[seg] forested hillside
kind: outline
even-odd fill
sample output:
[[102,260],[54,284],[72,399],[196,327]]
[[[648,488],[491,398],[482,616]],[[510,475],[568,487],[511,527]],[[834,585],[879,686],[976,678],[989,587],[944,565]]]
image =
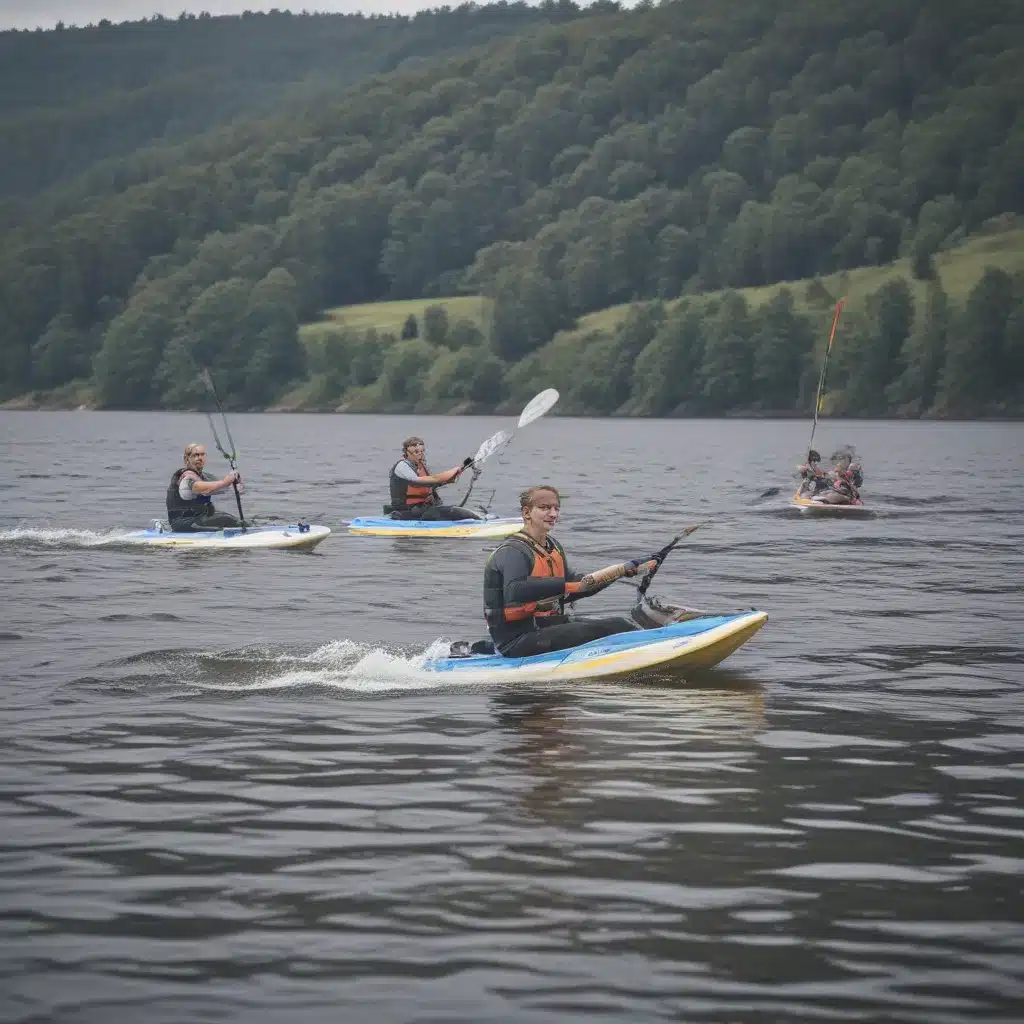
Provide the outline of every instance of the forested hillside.
[[[180,143],[243,115],[270,115],[293,106],[299,110],[360,80],[438,55],[460,51],[548,20],[551,14],[519,3],[477,9],[469,6],[413,16],[372,17],[332,15],[293,16],[287,12],[253,13],[235,17],[183,14],[174,21],[156,15],[150,20],[44,32],[0,32],[0,196],[5,223],[17,217],[22,208],[17,200],[61,180],[79,177],[93,164],[147,147]],[[75,194],[83,198],[125,184],[203,154],[202,147],[168,152],[165,161],[154,151],[118,167],[114,162],[86,179]],[[203,139],[208,154],[217,156],[216,145]]]
[[[969,415],[1020,411],[1024,386],[1024,281],[998,270],[985,274],[963,304],[950,299],[935,280],[937,256],[1024,209],[1024,5],[1006,0],[961,3],[920,0],[733,0],[729,5],[685,0],[629,11],[544,5],[545,23],[465,52],[371,79],[264,119],[248,118],[145,160],[138,154],[104,163],[102,180],[72,181],[23,204],[0,249],[0,333],[4,396],[63,387],[108,407],[182,406],[196,402],[195,363],[212,364],[235,406],[271,405],[313,372],[325,398],[354,409],[427,407],[495,407],[552,375],[550,339],[585,315],[616,303],[638,303],[617,328],[575,339],[568,371],[605,381],[570,395],[576,410],[649,414],[806,409],[819,321],[836,294],[823,286],[755,310],[727,289],[817,277],[905,257],[926,298],[895,281],[856,317],[838,371],[844,412]],[[297,326],[325,308],[382,299],[481,293],[492,311],[482,329],[459,323],[404,339],[341,331],[310,351],[299,342]],[[928,373],[910,372],[924,322],[948,325],[928,346]],[[487,10],[460,10],[464,19],[492,17]]]

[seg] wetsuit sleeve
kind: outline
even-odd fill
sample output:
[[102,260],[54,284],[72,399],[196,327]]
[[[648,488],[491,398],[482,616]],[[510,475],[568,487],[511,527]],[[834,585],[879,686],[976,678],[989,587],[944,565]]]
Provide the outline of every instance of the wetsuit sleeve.
[[419,478],[414,468],[407,462],[403,460],[395,466],[395,475],[408,482],[417,483]]
[[193,485],[196,480],[201,479],[195,472],[191,471],[183,473],[179,479],[178,490],[179,497],[185,501],[191,501],[195,496],[193,489]]
[[491,566],[501,574],[503,582],[503,599],[506,607],[525,604],[563,595],[565,591],[565,579],[558,577],[531,577],[531,560],[529,554],[518,545],[506,544],[498,548],[492,556]]

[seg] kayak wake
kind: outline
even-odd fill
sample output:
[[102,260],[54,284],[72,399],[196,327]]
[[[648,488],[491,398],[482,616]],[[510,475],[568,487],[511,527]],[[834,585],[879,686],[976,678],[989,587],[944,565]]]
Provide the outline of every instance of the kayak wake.
[[0,531],[0,547],[21,545],[51,548],[86,548],[116,545],[132,545],[131,531],[124,529],[98,531],[75,529],[65,529],[15,528]]
[[193,653],[184,651],[164,650],[136,656],[120,664],[129,666],[129,673],[118,678],[118,687],[170,686],[193,691],[241,695],[282,691],[329,690],[355,696],[410,693],[420,691],[444,689],[494,681],[494,673],[464,676],[454,680],[423,669],[427,661],[447,654],[450,642],[438,639],[419,653],[408,654],[346,639],[327,643],[307,653],[279,652],[264,646],[240,648],[234,651]]

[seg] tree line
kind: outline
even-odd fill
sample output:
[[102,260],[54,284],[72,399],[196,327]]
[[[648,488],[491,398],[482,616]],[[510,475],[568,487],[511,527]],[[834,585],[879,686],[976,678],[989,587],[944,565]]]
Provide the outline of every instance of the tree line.
[[[302,394],[305,407],[357,411],[416,411],[429,413],[519,408],[538,391],[554,385],[561,393],[560,409],[565,413],[632,416],[797,415],[811,411],[837,297],[815,278],[799,290],[782,287],[766,302],[756,306],[735,290],[668,303],[658,299],[634,303],[612,328],[566,333],[515,364],[500,360],[477,325],[463,318],[450,321],[443,305],[428,306],[420,319],[411,315],[400,335],[337,326],[320,329],[310,346],[311,387]],[[1024,414],[1024,276],[989,267],[962,303],[950,297],[936,278],[917,290],[906,277],[894,277],[840,317],[823,406],[828,415],[938,417]]]
[[[624,12],[614,4],[542,3],[536,23],[472,46],[492,8],[457,8],[465,49],[393,71],[208,130],[180,144],[134,150],[5,209],[8,227],[0,244],[0,398],[85,381],[103,407],[175,407],[195,401],[195,363],[212,364],[235,406],[267,406],[309,376],[326,400],[358,388],[353,407],[411,407],[433,395],[489,407],[534,382],[570,343],[549,342],[587,313],[621,302],[636,306],[621,328],[587,335],[570,357],[583,386],[567,390],[579,411],[648,413],[794,408],[806,401],[806,365],[817,314],[803,303],[750,310],[732,289],[818,276],[909,256],[920,279],[933,277],[934,258],[994,216],[1024,211],[1024,10],[1015,2],[931,0],[739,0],[727,6],[681,0]],[[969,414],[1010,408],[1017,319],[946,346],[937,385],[913,391],[900,326],[871,311],[856,319],[835,399],[842,411]],[[484,294],[493,313],[480,339],[456,324],[458,343],[344,337],[307,350],[297,328],[330,307],[383,299]],[[435,11],[408,21],[409,46],[431,56],[425,40],[455,14]],[[636,380],[643,364],[667,366],[683,391],[644,390]],[[649,350],[656,337],[681,360],[661,365]],[[588,367],[613,366],[601,386]]]

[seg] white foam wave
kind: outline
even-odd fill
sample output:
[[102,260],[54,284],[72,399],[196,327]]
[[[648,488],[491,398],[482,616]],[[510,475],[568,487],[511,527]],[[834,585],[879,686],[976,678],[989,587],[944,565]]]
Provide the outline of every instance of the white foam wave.
[[100,531],[55,528],[49,529],[27,528],[0,529],[0,546],[5,545],[23,544],[50,547],[64,547],[83,548],[117,544],[132,544],[132,532],[123,529]]
[[[424,669],[424,664],[430,659],[447,655],[450,642],[439,638],[418,654],[407,655],[346,640],[333,641],[303,656],[281,655],[259,659],[263,667],[250,679],[228,683],[215,680],[204,680],[195,684],[199,689],[234,692],[254,692],[316,687],[324,687],[356,694],[380,694],[392,692],[407,692],[474,685],[492,681],[487,674],[460,673],[457,679]],[[245,661],[245,654],[230,656],[234,661]]]

